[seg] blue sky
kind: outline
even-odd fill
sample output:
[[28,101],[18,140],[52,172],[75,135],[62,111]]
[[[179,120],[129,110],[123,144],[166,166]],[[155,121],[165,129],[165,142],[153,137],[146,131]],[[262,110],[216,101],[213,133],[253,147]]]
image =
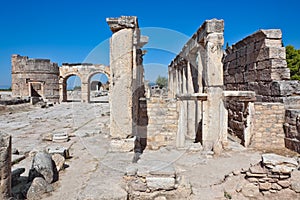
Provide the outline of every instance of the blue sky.
[[90,61],[108,64],[108,39],[112,34],[105,20],[106,17],[117,17],[123,15],[134,15],[138,16],[142,34],[150,36],[149,43],[145,48],[149,51],[144,59],[146,78],[153,81],[158,74],[166,75],[168,64],[186,41],[206,19],[216,18],[225,20],[225,43],[232,44],[260,29],[277,28],[282,29],[284,45],[292,44],[300,50],[300,32],[299,11],[300,3],[296,0],[276,1],[262,0],[240,1],[207,1],[187,0],[183,1],[165,0],[138,1],[134,0],[121,1],[117,0],[105,1],[87,0],[83,1],[59,0],[44,1],[32,0],[0,0],[0,85],[11,85],[11,71],[10,58],[11,54],[18,54],[35,58],[49,58],[53,62],[60,64],[64,62],[77,62]]

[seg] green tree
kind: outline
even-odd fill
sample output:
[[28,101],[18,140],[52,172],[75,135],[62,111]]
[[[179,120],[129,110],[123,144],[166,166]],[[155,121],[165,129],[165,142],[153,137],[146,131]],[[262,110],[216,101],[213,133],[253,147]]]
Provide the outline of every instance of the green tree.
[[288,45],[287,47],[286,45],[286,59],[288,68],[290,69],[291,77],[292,80],[299,80],[300,82],[300,50],[295,49],[292,45]]
[[157,79],[156,78],[156,83],[160,88],[167,87],[168,83],[168,79],[165,77],[163,77],[159,75]]

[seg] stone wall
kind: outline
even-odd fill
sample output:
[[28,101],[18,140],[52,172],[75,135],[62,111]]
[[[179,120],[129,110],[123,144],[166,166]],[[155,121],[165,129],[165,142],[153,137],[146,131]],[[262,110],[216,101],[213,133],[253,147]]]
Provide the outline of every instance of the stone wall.
[[224,83],[227,90],[236,90],[255,91],[257,96],[257,101],[276,101],[273,96],[279,96],[276,94],[276,88],[272,88],[273,81],[290,80],[290,71],[287,67],[285,49],[282,45],[282,35],[281,30],[260,30],[255,33],[238,42],[231,47],[226,49],[226,54],[223,59],[224,67],[223,65],[224,73]]
[[273,148],[280,148],[285,147],[284,140],[283,124],[285,119],[285,106],[281,103],[255,103],[254,108],[255,112],[253,118],[253,133],[251,145],[253,147],[264,149]]
[[284,125],[285,139],[285,143],[286,147],[299,153],[300,153],[300,109],[287,109],[285,113],[285,121]]
[[178,114],[176,106],[178,102],[159,98],[153,97],[147,101],[148,126],[147,127],[147,147],[150,149],[157,149],[163,146],[171,145],[175,145],[175,141],[176,137],[178,122]]
[[50,101],[57,102],[59,101],[59,68],[57,64],[51,62],[47,59],[30,59],[25,56],[16,55],[12,55],[12,92],[13,96],[23,97],[26,96],[39,96]]
[[228,133],[236,138],[233,138],[238,141],[240,143],[247,147],[250,143],[251,136],[251,126],[253,121],[253,117],[254,111],[252,102],[232,101],[227,101],[226,103],[226,107],[228,110]]

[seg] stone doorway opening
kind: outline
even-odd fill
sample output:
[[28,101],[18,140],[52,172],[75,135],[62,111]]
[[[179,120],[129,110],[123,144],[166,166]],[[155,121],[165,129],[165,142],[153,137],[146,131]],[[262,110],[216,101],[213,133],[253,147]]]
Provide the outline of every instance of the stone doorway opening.
[[107,75],[103,73],[98,72],[93,74],[89,77],[88,83],[89,91],[88,89],[89,102],[92,103],[107,103],[109,100],[108,96],[109,92],[109,79]]
[[69,102],[80,102],[81,100],[81,90],[82,86],[80,77],[74,74],[67,76],[64,80],[64,91],[63,98],[64,96],[64,101]]

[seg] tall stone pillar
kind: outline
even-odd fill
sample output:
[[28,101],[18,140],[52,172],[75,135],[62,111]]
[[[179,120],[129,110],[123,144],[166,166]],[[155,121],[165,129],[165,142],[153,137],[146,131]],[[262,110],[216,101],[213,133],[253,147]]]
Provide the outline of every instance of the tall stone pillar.
[[[195,108],[197,101],[196,101],[190,100],[192,101],[187,101],[187,134],[190,139],[195,139],[196,137],[196,127],[198,126],[195,126],[196,120],[196,108]],[[189,61],[187,64],[187,81],[187,93],[190,94],[194,93],[193,87],[193,83],[191,71],[191,66],[192,67]]]
[[227,130],[227,126],[224,122],[224,118],[227,118],[226,111],[223,100],[223,68],[221,60],[223,55],[222,48],[224,42],[223,39],[223,21],[207,20],[205,28],[207,36],[205,38],[204,43],[206,52],[205,53],[205,76],[206,74],[205,81],[206,79],[207,100],[204,104],[204,110],[203,117],[206,121],[203,121],[203,144],[204,148],[209,149],[213,149],[215,152],[218,149],[222,148],[222,143],[224,138],[224,134]]
[[3,133],[0,132],[0,199],[3,200],[9,199],[11,196],[11,136],[7,134]]
[[143,84],[144,84],[142,60],[143,53],[141,49],[147,42],[147,38],[140,35],[137,19],[137,17],[131,16],[123,16],[118,18],[107,18],[106,20],[113,34],[110,40],[110,73],[111,77],[110,86],[110,133],[112,138],[121,139],[128,138],[128,136],[137,135],[137,128],[139,103],[139,99],[144,93]]

